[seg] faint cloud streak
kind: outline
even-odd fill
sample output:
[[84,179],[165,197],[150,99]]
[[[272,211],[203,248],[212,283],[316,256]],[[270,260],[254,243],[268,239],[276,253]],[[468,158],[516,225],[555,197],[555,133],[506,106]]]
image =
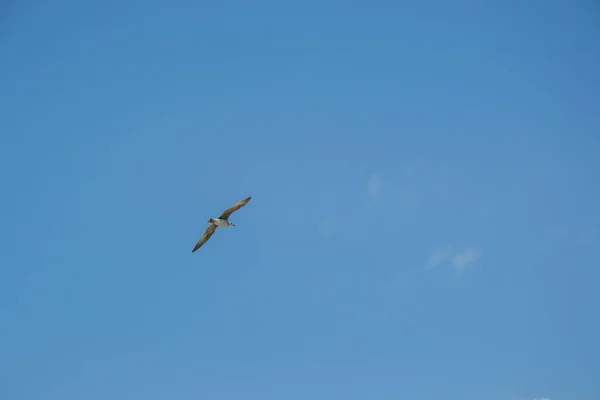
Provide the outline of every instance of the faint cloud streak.
[[476,261],[481,257],[482,253],[482,249],[478,247],[474,246],[470,246],[462,252],[455,255],[452,260],[453,265],[459,272],[463,272],[468,266]]
[[446,245],[438,248],[431,252],[427,263],[426,268],[431,268],[439,265],[449,260],[452,256],[452,249],[450,245]]
[[432,251],[429,256],[427,264],[425,268],[429,269],[445,263],[450,262],[455,269],[460,273],[467,269],[470,265],[477,261],[483,255],[483,250],[477,246],[470,246],[461,252],[457,252],[453,251],[452,247],[448,245],[444,245]]

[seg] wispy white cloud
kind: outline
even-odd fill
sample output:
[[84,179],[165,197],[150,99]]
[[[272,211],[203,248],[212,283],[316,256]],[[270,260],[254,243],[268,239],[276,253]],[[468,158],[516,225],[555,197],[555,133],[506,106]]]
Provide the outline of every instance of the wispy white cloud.
[[369,196],[372,201],[376,201],[379,197],[381,190],[383,187],[383,181],[380,175],[374,174],[369,177],[367,184],[367,191]]
[[453,265],[459,272],[463,272],[468,266],[476,261],[481,257],[482,253],[482,249],[478,247],[474,246],[470,246],[462,252],[455,255],[452,260]]
[[448,245],[444,245],[432,251],[429,256],[426,268],[431,268],[445,263],[449,261],[458,272],[462,272],[481,257],[483,252],[481,248],[476,246],[470,246],[460,252],[453,251],[452,247]]
[[426,268],[429,268],[437,266],[449,260],[452,256],[452,249],[450,245],[445,245],[433,250],[430,254]]

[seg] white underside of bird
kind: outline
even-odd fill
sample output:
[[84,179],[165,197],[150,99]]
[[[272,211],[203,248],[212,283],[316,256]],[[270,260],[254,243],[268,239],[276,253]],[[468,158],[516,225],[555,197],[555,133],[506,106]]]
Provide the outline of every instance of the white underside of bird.
[[212,218],[206,223],[210,224],[215,225],[219,227],[228,227],[234,225],[231,221],[227,220],[223,220],[218,218]]

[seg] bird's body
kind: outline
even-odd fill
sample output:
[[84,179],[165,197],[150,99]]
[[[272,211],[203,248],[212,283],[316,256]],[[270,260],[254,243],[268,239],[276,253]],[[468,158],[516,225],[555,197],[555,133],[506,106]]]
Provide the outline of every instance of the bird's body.
[[207,223],[218,226],[219,227],[228,227],[234,225],[231,221],[217,218],[210,218],[208,222]]
[[192,252],[194,252],[207,242],[214,233],[218,227],[223,227],[236,226],[228,219],[231,214],[247,204],[250,201],[251,197],[248,197],[223,212],[219,218],[210,218],[207,222],[209,226],[195,246]]

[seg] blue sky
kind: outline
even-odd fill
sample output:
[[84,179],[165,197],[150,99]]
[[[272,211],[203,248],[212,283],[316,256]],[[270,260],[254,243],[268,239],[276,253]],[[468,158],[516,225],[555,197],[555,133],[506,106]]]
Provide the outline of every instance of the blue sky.
[[[0,397],[7,400],[186,399],[307,399],[592,400],[600,398],[600,210],[600,10],[592,1],[502,2],[339,2],[178,2],[140,1],[79,2],[59,1],[3,2],[0,19],[0,176],[2,182],[0,240]],[[231,217],[237,227],[218,231],[198,253],[190,253],[210,218],[249,195],[252,202]]]

